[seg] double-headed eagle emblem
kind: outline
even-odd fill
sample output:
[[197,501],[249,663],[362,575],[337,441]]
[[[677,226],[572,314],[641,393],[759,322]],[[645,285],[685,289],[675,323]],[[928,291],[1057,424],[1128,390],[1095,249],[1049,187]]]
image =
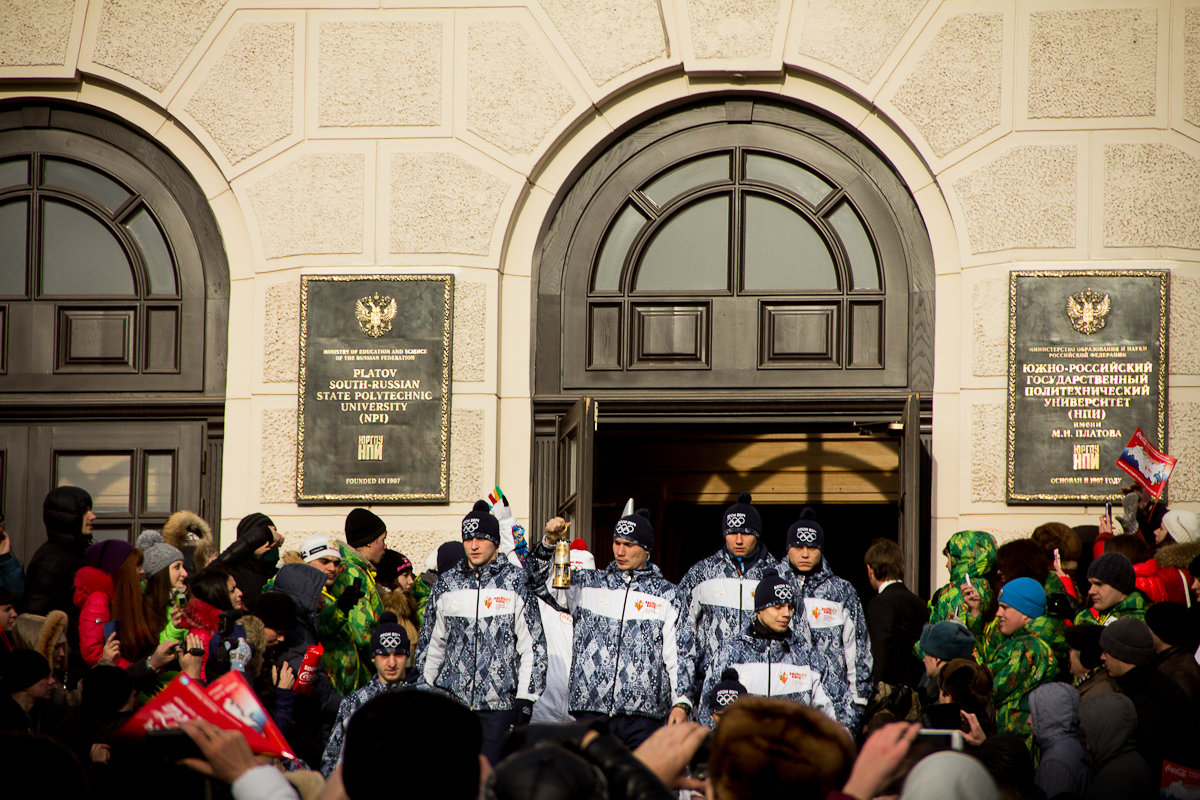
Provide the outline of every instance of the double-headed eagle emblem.
[[1106,318],[1111,309],[1111,297],[1106,293],[1096,291],[1089,288],[1084,291],[1068,296],[1066,312],[1075,330],[1086,335],[1092,334],[1104,328],[1106,324]]
[[382,297],[377,292],[371,296],[360,298],[355,305],[355,315],[360,325],[361,331],[366,335],[377,339],[392,329],[392,322],[397,312],[397,304],[395,299],[390,297]]

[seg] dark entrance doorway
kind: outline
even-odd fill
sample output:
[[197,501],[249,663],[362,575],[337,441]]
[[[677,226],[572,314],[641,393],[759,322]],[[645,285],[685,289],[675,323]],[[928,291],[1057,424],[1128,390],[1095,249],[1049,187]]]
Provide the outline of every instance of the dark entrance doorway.
[[535,527],[555,513],[573,520],[602,563],[610,557],[605,539],[628,496],[653,511],[666,539],[656,559],[672,579],[719,546],[715,519],[743,488],[772,521],[768,544],[782,553],[782,533],[805,505],[815,506],[840,536],[829,561],[849,579],[860,581],[862,550],[874,535],[894,536],[903,542],[910,585],[920,589],[930,526],[927,451],[932,409],[933,266],[928,237],[911,195],[890,165],[865,142],[818,111],[747,93],[703,97],[616,132],[579,170],[547,218],[535,266],[533,472]]

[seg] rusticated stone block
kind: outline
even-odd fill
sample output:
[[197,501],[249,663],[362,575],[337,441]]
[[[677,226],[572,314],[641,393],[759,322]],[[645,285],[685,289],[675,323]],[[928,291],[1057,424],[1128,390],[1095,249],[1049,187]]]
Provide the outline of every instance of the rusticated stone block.
[[1084,10],[1048,10],[1031,12],[1029,19],[1029,78],[1027,113],[1030,118],[1089,118],[1154,116],[1156,109],[1156,68],[1158,27],[1157,10],[1153,8],[1093,8]]
[[1200,159],[1170,145],[1158,143],[1110,144],[1104,147],[1104,212],[1103,233],[1105,247],[1175,247],[1193,249],[1200,247]]
[[972,310],[973,374],[978,377],[990,377],[1007,375],[1007,283],[1002,279],[986,279],[977,283],[972,290]]
[[486,365],[487,312],[486,285],[480,282],[455,281],[453,317],[454,321],[453,342],[453,380],[458,381],[484,381]]
[[656,0],[539,0],[540,4],[595,84],[602,85],[634,68],[667,56],[667,43],[660,9]]
[[251,187],[249,194],[262,239],[264,256],[269,259],[298,255],[364,252],[365,157],[361,154],[329,153],[308,155],[290,162]]
[[875,75],[909,28],[924,5],[926,0],[809,0],[799,41],[799,53],[818,59],[839,68],[865,82]]
[[688,0],[687,6],[693,53],[699,59],[730,59],[764,57],[770,55],[775,37],[778,32],[779,0]]
[[971,405],[971,472],[970,481],[972,502],[1005,502],[1006,460],[1006,417],[1005,408],[1003,404],[977,403]]
[[1170,275],[1169,318],[1169,373],[1177,375],[1200,375],[1200,277],[1185,274],[1178,268]]
[[264,326],[264,353],[263,376],[265,382],[295,383],[298,379],[299,325],[299,284],[293,281],[268,287],[265,293],[263,314]]
[[442,103],[444,24],[433,21],[390,21],[386,22],[325,22],[319,26],[319,125],[333,127],[380,126],[436,126],[442,124]]
[[75,4],[74,0],[1,0],[0,5],[0,67],[23,66],[57,66],[66,64]]
[[971,252],[981,253],[1013,248],[1053,248],[1074,247],[1077,221],[1076,169],[1077,147],[1061,145],[1026,145],[1011,148],[990,162],[955,181],[954,186],[966,218]]
[[484,430],[484,412],[479,409],[453,409],[451,413],[450,484],[451,502],[471,502],[478,499],[483,490]]
[[452,153],[440,152],[395,153],[391,158],[390,179],[390,231],[389,244],[391,253],[456,253],[474,255],[488,255],[501,205],[509,189],[508,184],[494,175]]
[[231,39],[226,49],[187,104],[186,110],[213,138],[231,164],[235,164],[293,133],[294,44],[295,26],[289,23],[244,24]]
[[1200,502],[1200,437],[1194,434],[1200,427],[1200,403],[1187,401],[1170,401],[1168,409],[1169,441],[1168,452],[1178,459],[1169,483],[1170,499],[1174,502]]
[[1183,118],[1192,125],[1200,126],[1200,7],[1193,6],[1184,9],[1184,36],[1183,59],[1184,63],[1183,98]]
[[188,2],[177,0],[167,3],[162,0],[105,0],[102,7],[93,58],[95,62],[136,79],[158,91],[163,91],[225,5],[227,0],[192,0]]
[[264,503],[294,503],[296,499],[297,435],[297,411],[293,409],[265,409],[262,414],[261,429],[260,500]]
[[575,105],[573,97],[557,77],[558,70],[548,62],[524,25],[517,22],[488,21],[469,24],[467,34],[468,79],[467,126],[470,131],[510,154],[527,155],[537,148],[547,134]]
[[922,54],[893,97],[893,102],[916,126],[938,156],[942,156],[1001,123],[1003,16],[999,14],[962,14],[948,19]]

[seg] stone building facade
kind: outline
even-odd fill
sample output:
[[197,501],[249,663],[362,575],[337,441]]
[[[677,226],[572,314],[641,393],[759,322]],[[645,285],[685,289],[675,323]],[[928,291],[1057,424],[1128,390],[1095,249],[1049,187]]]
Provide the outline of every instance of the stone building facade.
[[[295,504],[299,289],[301,274],[450,273],[455,276],[450,505],[377,507],[393,531],[392,543],[419,561],[441,540],[452,537],[469,504],[499,483],[532,527],[539,479],[534,396],[539,278],[550,222],[588,165],[629,131],[691,103],[748,100],[824,119],[887,164],[912,199],[932,270],[932,380],[925,394],[930,552],[960,528],[987,529],[1006,539],[1050,518],[1076,524],[1093,521],[1100,508],[1005,505],[1007,278],[1016,267],[1170,269],[1169,452],[1181,459],[1171,486],[1174,507],[1200,506],[1200,1],[681,0],[349,1],[0,0],[0,111],[40,104],[98,114],[126,126],[175,159],[203,197],[226,262],[224,283],[209,292],[208,333],[227,354],[223,386],[210,387],[224,431],[218,492],[221,534],[229,540],[241,515],[260,509],[293,535],[340,528],[345,508]],[[6,505],[44,489],[14,483],[24,450],[6,454]],[[28,394],[19,418],[5,412],[4,426],[27,425],[35,395]],[[26,510],[29,543],[40,533],[35,507]]]

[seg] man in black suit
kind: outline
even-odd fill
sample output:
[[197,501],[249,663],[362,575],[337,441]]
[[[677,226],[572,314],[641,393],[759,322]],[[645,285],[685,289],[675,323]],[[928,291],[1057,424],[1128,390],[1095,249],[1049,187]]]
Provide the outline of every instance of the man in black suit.
[[897,543],[888,539],[878,538],[873,541],[866,551],[864,558],[870,583],[877,593],[869,601],[866,608],[866,620],[874,661],[873,678],[877,683],[882,681],[895,686],[906,685],[916,689],[924,671],[922,664],[913,653],[913,646],[920,638],[923,627],[929,617],[927,604],[903,585],[903,552]]

